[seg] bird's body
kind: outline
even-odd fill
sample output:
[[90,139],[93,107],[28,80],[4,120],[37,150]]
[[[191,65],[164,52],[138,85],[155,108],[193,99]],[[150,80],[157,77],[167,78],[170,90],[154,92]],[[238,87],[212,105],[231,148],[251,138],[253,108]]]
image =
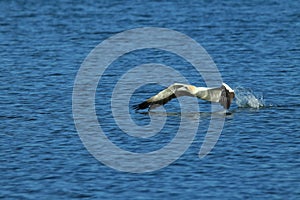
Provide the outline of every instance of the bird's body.
[[176,98],[183,96],[187,96],[196,97],[208,101],[220,103],[225,109],[229,109],[231,103],[233,98],[234,98],[234,90],[231,89],[227,84],[223,83],[221,87],[217,88],[197,87],[192,85],[177,83],[175,83],[163,90],[154,96],[139,104],[133,107],[137,110],[149,108],[149,109],[153,109],[160,106],[165,104],[171,100],[171,99]]

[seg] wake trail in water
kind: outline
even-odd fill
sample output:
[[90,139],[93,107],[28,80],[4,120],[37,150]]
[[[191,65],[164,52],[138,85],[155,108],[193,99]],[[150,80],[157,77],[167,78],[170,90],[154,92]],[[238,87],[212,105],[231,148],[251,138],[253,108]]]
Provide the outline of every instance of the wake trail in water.
[[238,87],[234,89],[235,93],[235,100],[238,107],[245,108],[258,108],[265,107],[265,102],[262,94],[258,93],[254,93],[251,89],[248,88]]

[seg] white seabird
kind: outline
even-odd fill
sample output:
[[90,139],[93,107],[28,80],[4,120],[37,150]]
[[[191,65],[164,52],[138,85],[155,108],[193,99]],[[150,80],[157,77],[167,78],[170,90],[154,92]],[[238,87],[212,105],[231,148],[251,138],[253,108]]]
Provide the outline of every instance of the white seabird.
[[149,110],[150,110],[165,104],[171,100],[171,99],[183,96],[188,96],[200,98],[200,99],[208,101],[220,103],[225,109],[229,109],[231,104],[232,100],[235,96],[234,90],[230,88],[227,84],[223,83],[222,83],[221,87],[217,88],[198,87],[191,85],[178,83],[174,83],[154,96],[153,96],[145,101],[137,105],[133,106],[133,108],[137,110],[149,108]]

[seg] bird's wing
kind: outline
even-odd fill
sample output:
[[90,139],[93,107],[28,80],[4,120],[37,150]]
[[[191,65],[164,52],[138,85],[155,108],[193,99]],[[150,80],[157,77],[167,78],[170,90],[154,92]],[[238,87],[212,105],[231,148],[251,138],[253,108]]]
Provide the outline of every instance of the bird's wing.
[[160,106],[165,104],[171,100],[171,99],[176,98],[182,96],[195,96],[193,92],[196,87],[191,85],[176,83],[163,90],[154,96],[153,96],[145,101],[137,105],[133,106],[133,108],[137,110],[142,109],[147,109],[145,108],[153,109]]
[[198,87],[197,89],[196,96],[201,99],[213,102],[217,102],[221,104],[225,109],[229,109],[230,106],[233,98],[234,98],[234,90],[231,89],[227,84],[223,83],[221,87],[217,88],[212,88]]
[[223,83],[221,87],[222,91],[221,96],[219,100],[219,102],[225,109],[229,109],[232,101],[235,96],[234,90],[231,89],[227,84]]

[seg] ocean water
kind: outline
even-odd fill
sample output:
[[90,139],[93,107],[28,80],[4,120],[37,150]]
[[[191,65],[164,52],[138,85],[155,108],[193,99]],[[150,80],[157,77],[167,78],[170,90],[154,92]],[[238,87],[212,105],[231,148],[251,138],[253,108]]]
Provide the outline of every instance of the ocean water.
[[[300,78],[300,2],[291,0],[283,1],[220,2],[216,1],[175,1],[171,2],[151,1],[64,1],[57,2],[0,1],[0,83],[1,100],[0,125],[1,134],[0,143],[0,198],[7,199],[172,199],[300,199],[300,193]],[[198,129],[192,143],[179,159],[159,170],[143,173],[132,173],[119,171],[109,167],[95,159],[84,146],[76,130],[72,110],[72,93],[76,75],[84,59],[95,46],[109,37],[126,30],[140,27],[161,27],[178,31],[192,38],[203,46],[215,62],[225,82],[236,90],[236,97],[230,109],[230,115],[223,116],[225,123],[218,141],[210,153],[200,160],[198,154],[213,114],[206,109],[211,105],[199,100],[200,112],[191,112],[191,119],[200,118]],[[194,85],[203,86],[204,82],[187,61],[173,54],[152,49],[128,53],[113,63],[98,84],[95,103],[97,117],[108,137],[116,144],[129,151],[139,152],[150,152],[161,148],[167,144],[175,137],[182,114],[178,110],[179,106],[178,101],[173,100],[165,106],[167,113],[167,123],[160,133],[148,140],[139,140],[129,137],[120,130],[113,118],[110,100],[112,93],[112,87],[124,73],[139,64],[156,62],[171,66],[180,72]],[[142,101],[164,88],[156,84],[149,84],[138,89],[130,103],[134,104]],[[136,124],[146,125],[151,122],[151,116],[158,117],[165,114],[159,110],[152,112],[135,112],[129,107],[130,112]]]

